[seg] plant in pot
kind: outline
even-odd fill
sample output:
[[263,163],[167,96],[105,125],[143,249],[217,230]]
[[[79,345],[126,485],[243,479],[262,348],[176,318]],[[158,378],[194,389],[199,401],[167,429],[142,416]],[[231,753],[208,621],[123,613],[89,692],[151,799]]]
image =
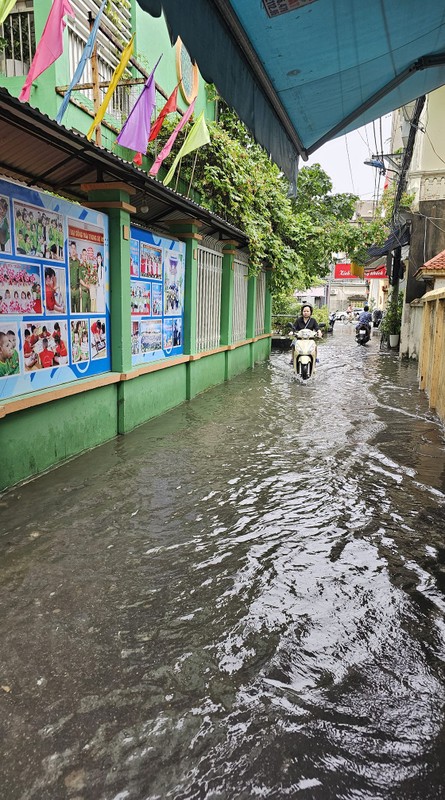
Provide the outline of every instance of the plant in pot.
[[389,341],[390,347],[398,347],[401,328],[403,305],[403,295],[401,294],[394,295],[393,292],[386,308],[380,327],[381,332]]

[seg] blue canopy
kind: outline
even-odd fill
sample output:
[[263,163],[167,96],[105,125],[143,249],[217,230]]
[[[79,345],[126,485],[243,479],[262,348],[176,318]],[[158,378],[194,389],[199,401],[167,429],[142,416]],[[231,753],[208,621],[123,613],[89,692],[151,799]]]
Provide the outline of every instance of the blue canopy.
[[291,0],[148,0],[137,0],[140,6],[155,17],[164,11],[172,42],[180,36],[206,82],[214,82],[217,89],[293,182],[295,178],[298,155],[305,159],[327,141],[363,125],[445,84],[445,4],[440,0]]

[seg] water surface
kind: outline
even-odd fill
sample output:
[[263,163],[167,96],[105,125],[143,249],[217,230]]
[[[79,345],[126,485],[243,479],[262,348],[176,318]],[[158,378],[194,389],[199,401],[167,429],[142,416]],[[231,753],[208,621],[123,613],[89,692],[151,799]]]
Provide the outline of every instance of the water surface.
[[417,385],[415,364],[400,363],[394,353],[380,353],[376,337],[367,348],[358,348],[349,330],[340,328],[320,348],[320,365],[313,381],[305,386],[292,379],[288,354],[274,353],[269,361],[161,417],[1,497],[3,559],[0,574],[0,703],[2,796],[7,800],[109,800],[293,798],[304,800],[428,800],[445,797],[444,730],[445,662],[445,444],[443,429]]

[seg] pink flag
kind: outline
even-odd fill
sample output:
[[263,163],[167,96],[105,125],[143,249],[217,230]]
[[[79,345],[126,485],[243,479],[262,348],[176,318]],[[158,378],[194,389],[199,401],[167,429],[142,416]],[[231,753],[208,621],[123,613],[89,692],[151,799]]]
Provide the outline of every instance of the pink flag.
[[149,174],[153,176],[157,174],[163,161],[169,154],[177,136],[180,131],[185,125],[192,114],[194,109],[196,98],[195,98],[170,136],[165,145],[158,155],[151,168]]
[[117,138],[117,144],[139,152],[145,153],[146,151],[151,128],[151,119],[152,113],[156,105],[156,89],[154,77],[155,67],[147,80],[139,97],[133,107]]
[[19,97],[20,102],[28,101],[33,81],[55,61],[59,58],[63,51],[63,33],[66,23],[63,16],[67,15],[74,17],[74,12],[70,4],[69,0],[54,0],[53,4],[50,11],[40,40],[37,46],[36,51],[27,76]]

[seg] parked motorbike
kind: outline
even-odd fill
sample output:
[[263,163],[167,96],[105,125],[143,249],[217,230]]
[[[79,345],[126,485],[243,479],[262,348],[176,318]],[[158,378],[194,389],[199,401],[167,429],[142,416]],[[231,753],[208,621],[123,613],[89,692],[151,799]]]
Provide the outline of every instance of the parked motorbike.
[[303,329],[298,331],[293,331],[293,340],[292,344],[293,358],[293,367],[296,374],[301,377],[303,381],[309,379],[313,374],[315,370],[317,350],[315,340],[317,336],[317,332],[307,329]]
[[360,345],[364,345],[369,341],[371,336],[371,332],[370,325],[366,323],[359,323],[356,329],[356,342]]

